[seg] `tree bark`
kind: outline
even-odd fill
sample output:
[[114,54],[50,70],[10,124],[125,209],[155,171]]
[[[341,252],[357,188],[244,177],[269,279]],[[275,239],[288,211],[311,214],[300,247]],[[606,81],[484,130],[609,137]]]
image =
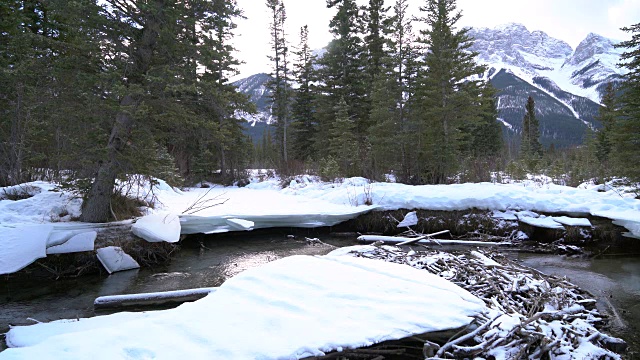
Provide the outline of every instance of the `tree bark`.
[[[100,163],[93,183],[83,203],[81,221],[95,223],[108,221],[111,213],[111,196],[114,190],[116,178],[120,170],[119,155],[127,146],[135,120],[134,115],[141,101],[140,97],[132,90],[130,94],[124,96],[120,102],[120,110],[116,117],[107,146],[107,159]],[[145,23],[141,38],[134,44],[135,50],[132,55],[133,63],[131,73],[127,74],[130,80],[128,85],[144,85],[144,79],[152,61],[157,44],[161,26],[164,21],[166,4],[164,0],[157,0],[152,2],[152,6],[144,14]]]
[[81,221],[94,223],[99,222],[108,222],[111,209],[110,203],[116,178],[119,170],[118,155],[125,147],[134,122],[132,114],[135,110],[137,106],[136,101],[132,95],[127,95],[121,100],[120,105],[121,109],[116,118],[107,147],[108,153],[107,160],[101,163],[98,169],[95,179],[87,196],[83,203]]

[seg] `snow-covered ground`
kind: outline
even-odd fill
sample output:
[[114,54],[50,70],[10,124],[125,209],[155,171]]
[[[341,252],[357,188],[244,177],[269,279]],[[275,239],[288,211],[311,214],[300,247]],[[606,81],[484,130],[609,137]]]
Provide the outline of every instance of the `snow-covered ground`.
[[11,329],[7,336],[7,343],[13,348],[0,353],[0,359],[178,359],[294,359],[322,355],[330,351],[361,347],[433,331],[453,329],[469,324],[474,316],[487,309],[484,302],[451,282],[429,272],[402,265],[346,256],[343,249],[323,257],[293,256],[250,269],[228,280],[216,291],[202,299],[171,310],[141,313],[124,313],[79,320],[64,320]]
[[[154,233],[154,241],[161,234],[177,234],[175,218],[167,214],[179,215],[182,234],[249,230],[267,227],[308,227],[331,226],[372,210],[418,209],[441,210],[461,210],[472,209],[528,211],[566,214],[576,217],[590,215],[608,218],[627,228],[630,236],[640,238],[640,201],[613,190],[603,191],[601,186],[582,186],[578,188],[557,185],[540,179],[506,184],[492,183],[475,183],[448,185],[414,186],[392,183],[371,183],[363,178],[349,178],[340,183],[322,182],[311,176],[299,176],[282,190],[278,179],[266,179],[255,176],[245,188],[231,187],[190,188],[183,191],[173,189],[162,181],[152,194],[157,200],[156,207],[148,212],[159,214],[156,219],[175,219],[164,224],[148,221],[138,233]],[[46,254],[46,247],[61,244],[79,233],[94,230],[95,225],[70,222],[72,216],[79,216],[81,201],[67,193],[53,192],[53,184],[38,182],[27,184],[35,196],[18,201],[0,200],[0,274],[15,271],[16,257],[32,257],[16,263],[29,263]],[[40,236],[40,240],[29,240],[29,252],[19,245],[21,229],[25,226],[53,224],[53,228],[47,227],[41,228],[42,232],[51,231],[50,236]],[[155,225],[166,227],[167,231],[151,231]],[[142,188],[140,194],[149,190]]]

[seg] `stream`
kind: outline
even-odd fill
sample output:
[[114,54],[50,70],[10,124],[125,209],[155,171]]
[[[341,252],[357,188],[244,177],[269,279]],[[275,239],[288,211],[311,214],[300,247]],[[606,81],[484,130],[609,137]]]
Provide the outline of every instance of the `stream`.
[[[219,286],[227,279],[246,269],[292,255],[322,255],[331,251],[334,247],[317,244],[310,244],[302,237],[290,238],[284,233],[257,233],[238,233],[207,239],[203,237],[183,242],[180,250],[168,266],[128,271],[106,276],[86,276],[76,279],[62,279],[57,281],[0,279],[0,334],[8,331],[10,325],[29,325],[37,321],[45,322],[62,319],[96,316],[92,303],[96,297],[108,295],[142,293]],[[612,316],[610,332],[626,340],[634,351],[640,350],[640,257],[606,258],[591,260],[566,258],[561,256],[519,253],[512,252],[507,257],[548,274],[566,276],[574,283],[596,297],[600,310]],[[333,238],[325,235],[320,237],[323,242],[338,247],[356,245],[355,238]],[[0,340],[0,352],[4,346]]]

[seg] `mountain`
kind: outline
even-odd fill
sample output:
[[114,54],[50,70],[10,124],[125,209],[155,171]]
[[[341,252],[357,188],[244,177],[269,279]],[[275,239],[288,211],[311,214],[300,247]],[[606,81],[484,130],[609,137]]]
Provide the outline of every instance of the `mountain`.
[[521,129],[525,105],[529,94],[534,97],[541,126],[541,140],[543,144],[564,147],[582,143],[587,128],[597,129],[602,125],[594,118],[598,115],[600,99],[608,82],[620,82],[624,71],[617,67],[622,50],[613,48],[616,41],[591,33],[574,49],[564,41],[553,38],[540,31],[530,31],[522,25],[512,23],[492,28],[472,28],[468,34],[476,40],[471,49],[479,53],[477,60],[488,67],[488,76],[495,87],[500,90],[499,99],[500,118],[507,130],[507,135],[514,138]]
[[[563,147],[582,144],[587,128],[597,129],[602,125],[594,118],[598,115],[600,99],[608,82],[620,82],[625,70],[616,67],[622,50],[613,48],[616,41],[591,33],[574,49],[564,41],[553,38],[541,31],[530,31],[523,25],[512,23],[492,28],[471,28],[468,34],[476,40],[471,50],[478,53],[477,61],[487,66],[488,70],[485,75],[499,91],[499,120],[504,126],[507,138],[516,138],[521,130],[527,96],[533,96],[536,102],[536,111],[540,121],[541,142],[547,146]],[[269,121],[268,94],[264,85],[269,78],[267,74],[257,74],[234,83],[240,91],[249,94],[263,115],[251,121]],[[323,51],[317,51],[322,57]]]

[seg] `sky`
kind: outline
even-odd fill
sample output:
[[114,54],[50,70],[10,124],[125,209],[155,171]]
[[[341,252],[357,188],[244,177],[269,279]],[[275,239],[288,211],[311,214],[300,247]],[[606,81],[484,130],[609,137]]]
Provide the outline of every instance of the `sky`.
[[[463,15],[459,26],[486,27],[492,28],[506,23],[514,22],[524,24],[529,31],[540,30],[551,36],[565,41],[575,48],[591,32],[617,40],[624,40],[631,37],[618,29],[636,23],[640,17],[640,0],[458,0],[457,4]],[[234,44],[238,51],[236,57],[245,63],[239,67],[240,74],[231,80],[243,78],[261,72],[270,72],[270,64],[267,58],[270,51],[269,39],[269,14],[264,0],[236,0],[248,19],[239,19]],[[333,39],[328,29],[329,22],[335,13],[336,9],[327,9],[325,0],[284,0],[287,16],[288,39],[292,45],[298,45],[300,28],[305,25],[309,26],[309,43],[312,48],[317,49],[324,47]],[[418,8],[426,0],[409,0],[411,14],[418,15]],[[392,6],[396,0],[386,0],[387,6]],[[361,4],[366,4],[368,0],[356,0]]]

